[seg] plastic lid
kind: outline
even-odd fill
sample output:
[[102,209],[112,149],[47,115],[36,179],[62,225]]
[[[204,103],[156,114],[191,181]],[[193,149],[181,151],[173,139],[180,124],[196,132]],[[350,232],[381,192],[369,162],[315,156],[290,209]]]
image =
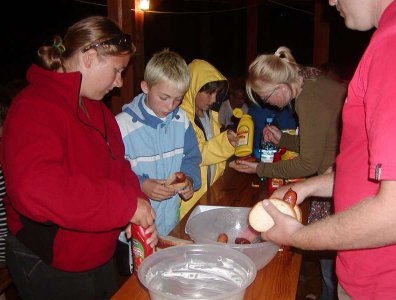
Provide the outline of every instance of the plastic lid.
[[235,108],[234,107],[233,112],[234,117],[239,118],[241,118],[243,116],[243,112],[241,108]]

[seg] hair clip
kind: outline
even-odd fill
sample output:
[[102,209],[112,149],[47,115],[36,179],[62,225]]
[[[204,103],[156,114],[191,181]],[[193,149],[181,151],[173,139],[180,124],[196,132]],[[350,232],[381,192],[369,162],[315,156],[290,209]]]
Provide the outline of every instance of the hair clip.
[[65,52],[66,50],[65,46],[63,45],[62,40],[60,37],[58,40],[54,40],[54,42],[52,46],[54,48],[58,50],[61,54]]

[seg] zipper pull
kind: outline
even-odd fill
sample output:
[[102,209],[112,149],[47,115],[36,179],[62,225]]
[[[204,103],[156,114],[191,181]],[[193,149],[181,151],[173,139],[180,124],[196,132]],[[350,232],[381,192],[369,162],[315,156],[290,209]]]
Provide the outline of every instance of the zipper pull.
[[108,141],[106,141],[106,145],[108,146],[109,152],[111,156],[112,159],[115,160],[115,157],[110,145]]

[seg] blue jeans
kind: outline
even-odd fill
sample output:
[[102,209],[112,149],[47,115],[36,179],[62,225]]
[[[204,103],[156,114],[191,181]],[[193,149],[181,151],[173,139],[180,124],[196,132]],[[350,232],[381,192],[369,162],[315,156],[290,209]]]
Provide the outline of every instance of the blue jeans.
[[333,300],[338,298],[336,298],[337,292],[337,280],[336,278],[334,265],[335,261],[333,258],[327,258],[323,259],[323,258],[319,260],[320,262],[321,272],[322,276],[321,277],[322,281],[321,294],[319,299],[322,300]]
[[105,264],[95,269],[83,272],[67,272],[56,269],[45,263],[35,254],[23,244],[14,235],[9,235],[7,239],[6,255],[8,268],[19,295],[22,299],[31,300],[99,300],[109,299],[114,294],[118,287],[117,282],[117,274],[112,260]]

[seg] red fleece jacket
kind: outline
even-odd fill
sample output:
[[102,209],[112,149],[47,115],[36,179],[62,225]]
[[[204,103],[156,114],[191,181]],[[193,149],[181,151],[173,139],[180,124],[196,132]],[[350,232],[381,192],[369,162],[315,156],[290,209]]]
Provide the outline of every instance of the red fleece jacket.
[[140,189],[137,178],[124,158],[124,148],[118,126],[112,114],[101,101],[82,99],[89,114],[89,119],[81,109],[77,109],[81,77],[81,73],[58,73],[45,70],[33,65],[26,74],[29,84],[14,100],[4,125],[1,149],[1,162],[3,167],[8,197],[5,201],[10,231],[40,256],[37,252],[50,253],[48,263],[59,269],[67,271],[85,271],[106,263],[113,255],[120,229],[124,227],[132,217],[136,209],[138,196],[146,198]]

